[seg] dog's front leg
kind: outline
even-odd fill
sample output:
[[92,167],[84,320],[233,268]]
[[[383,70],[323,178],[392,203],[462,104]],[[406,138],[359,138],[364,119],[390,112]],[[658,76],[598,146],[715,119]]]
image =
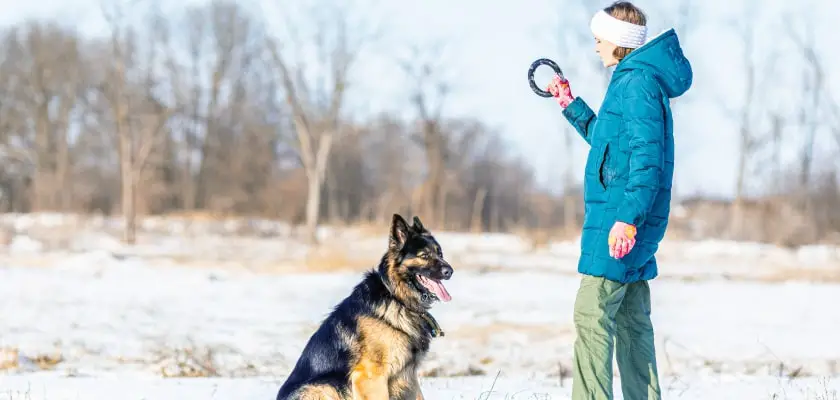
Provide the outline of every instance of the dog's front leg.
[[375,362],[367,360],[361,360],[353,369],[350,376],[352,390],[353,400],[389,400],[388,383],[385,366]]

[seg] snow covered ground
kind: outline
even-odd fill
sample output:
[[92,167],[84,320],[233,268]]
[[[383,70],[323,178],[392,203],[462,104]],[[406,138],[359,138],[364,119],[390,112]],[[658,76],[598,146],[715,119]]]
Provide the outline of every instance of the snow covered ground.
[[[270,400],[276,398],[277,382],[272,379],[244,378],[149,379],[133,377],[107,378],[97,379],[93,378],[15,377],[0,377],[0,383],[4,388],[0,394],[0,400],[111,400],[115,399],[176,400],[261,399]],[[789,381],[767,378],[724,376],[683,379],[665,388],[663,399],[704,400],[732,400],[757,399],[778,400],[797,399],[836,400],[839,387],[838,383],[822,379],[808,378]],[[563,387],[555,380],[537,380],[511,379],[493,376],[438,378],[425,379],[422,384],[426,399],[479,400],[555,400],[570,399],[571,389],[568,383]],[[616,384],[616,399],[623,399]]]
[[[160,219],[145,223],[138,247],[128,248],[119,244],[115,221],[49,216],[4,216],[0,218],[10,236],[0,256],[0,400],[13,399],[162,399],[271,399],[319,319],[355,285],[365,264],[372,265],[385,243],[384,234],[349,230],[324,230],[323,237],[339,237],[352,254],[339,254],[335,248],[325,250],[314,272],[304,267],[313,255],[280,224],[250,220],[247,235],[240,224],[209,222],[188,224]],[[765,245],[709,241],[700,243],[670,242],[663,247],[662,276],[651,284],[662,387],[671,399],[836,399],[840,385],[838,328],[840,292],[838,249],[822,245],[790,251]],[[574,338],[572,307],[579,277],[575,273],[576,243],[557,242],[538,248],[515,236],[442,233],[437,236],[457,272],[447,284],[454,301],[436,306],[434,313],[447,335],[434,341],[422,378],[427,399],[567,399],[570,394],[569,368]],[[343,265],[327,268],[330,259]]]

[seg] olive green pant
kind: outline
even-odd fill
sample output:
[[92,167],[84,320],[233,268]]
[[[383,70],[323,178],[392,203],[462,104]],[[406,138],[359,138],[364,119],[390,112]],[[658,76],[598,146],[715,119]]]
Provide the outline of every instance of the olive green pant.
[[574,309],[574,320],[577,336],[574,346],[573,379],[572,400],[613,400],[613,355],[614,349],[621,382],[621,388],[624,400],[661,400],[656,362],[653,326],[650,317],[651,306],[649,284],[645,281],[623,284],[598,277],[584,275],[577,293]]

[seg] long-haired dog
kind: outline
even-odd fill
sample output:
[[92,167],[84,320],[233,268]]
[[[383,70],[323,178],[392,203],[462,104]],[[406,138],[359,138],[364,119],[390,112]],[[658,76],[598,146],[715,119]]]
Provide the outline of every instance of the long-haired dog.
[[441,281],[450,279],[454,271],[444,258],[440,245],[416,216],[411,227],[399,214],[394,214],[390,230],[389,245],[377,268],[367,272],[347,297],[336,306],[310,338],[290,374],[279,390],[277,400],[303,400],[328,399],[332,400],[391,399],[417,400],[423,398],[417,374],[421,362],[429,349],[431,338],[444,335],[429,310],[435,301],[450,301],[451,297]]

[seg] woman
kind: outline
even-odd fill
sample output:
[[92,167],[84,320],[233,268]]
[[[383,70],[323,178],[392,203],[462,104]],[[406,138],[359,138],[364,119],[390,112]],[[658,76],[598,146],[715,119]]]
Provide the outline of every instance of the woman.
[[650,317],[650,295],[648,281],[658,275],[655,254],[664,235],[669,217],[674,157],[674,148],[670,99],[680,96],[690,88],[693,76],[691,66],[683,54],[676,33],[671,29],[647,41],[646,17],[642,11],[629,2],[616,2],[595,14],[589,26],[595,38],[595,49],[606,67],[616,66],[598,116],[581,98],[572,96],[568,80],[556,77],[548,88],[563,108],[563,115],[590,146],[585,169],[584,184],[585,214],[578,271],[583,275],[574,306],[574,320],[577,336],[574,346],[573,399],[613,399],[612,361],[614,345],[624,400],[661,399],[655,352],[653,328]]

